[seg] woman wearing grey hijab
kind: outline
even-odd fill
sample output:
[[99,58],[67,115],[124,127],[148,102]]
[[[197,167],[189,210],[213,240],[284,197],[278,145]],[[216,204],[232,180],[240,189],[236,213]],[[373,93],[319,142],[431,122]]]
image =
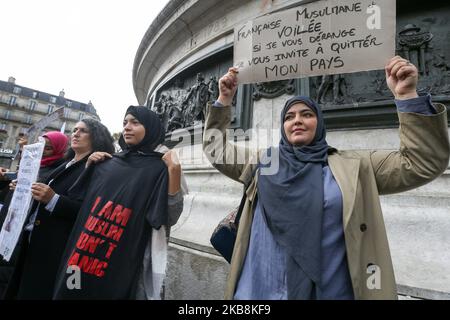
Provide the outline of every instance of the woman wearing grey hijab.
[[[386,81],[394,96],[399,115],[401,147],[399,151],[340,151],[327,145],[324,119],[319,106],[308,97],[298,96],[288,100],[281,111],[281,137],[279,146],[255,152],[229,143],[225,134],[230,122],[232,100],[237,88],[238,70],[232,67],[219,81],[220,94],[217,101],[208,105],[203,145],[204,151],[214,166],[222,173],[246,186],[245,201],[239,223],[225,294],[225,299],[395,299],[397,295],[393,268],[379,199],[379,195],[405,191],[426,184],[440,175],[447,167],[450,154],[445,105],[431,103],[430,95],[418,97],[416,90],[418,78],[417,67],[397,55],[386,64]],[[249,159],[244,163],[235,163],[235,159]],[[371,282],[370,276],[376,276],[376,283]],[[246,157],[234,156],[243,152]],[[222,134],[221,138],[217,136],[218,129]]]

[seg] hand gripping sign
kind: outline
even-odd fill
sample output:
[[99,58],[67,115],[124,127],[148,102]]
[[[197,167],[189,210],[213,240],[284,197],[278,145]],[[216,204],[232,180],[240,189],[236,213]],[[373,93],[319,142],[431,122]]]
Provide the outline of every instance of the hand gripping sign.
[[235,28],[234,35],[234,64],[239,70],[239,84],[271,81],[321,75],[336,74],[370,70],[383,69],[388,60],[395,55],[396,2],[392,0],[322,0],[298,6],[294,8],[260,17]]

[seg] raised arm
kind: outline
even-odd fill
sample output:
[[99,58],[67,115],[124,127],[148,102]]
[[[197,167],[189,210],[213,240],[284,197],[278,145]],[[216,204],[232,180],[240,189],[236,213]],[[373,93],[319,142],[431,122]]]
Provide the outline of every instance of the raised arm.
[[404,191],[426,184],[440,175],[448,166],[450,152],[446,111],[445,105],[440,104],[432,105],[429,97],[418,97],[416,89],[418,78],[417,68],[405,59],[398,56],[392,58],[386,67],[386,81],[395,98],[399,113],[400,131],[400,149],[396,151],[374,151],[369,154],[376,177],[377,184],[380,194],[386,194]]
[[176,224],[183,210],[184,201],[182,187],[181,189],[182,174],[183,176],[182,170],[179,159],[176,152],[172,150],[168,150],[164,155],[162,159],[165,163],[168,169],[169,180],[168,185],[168,218],[169,216],[168,228]]
[[237,89],[237,68],[230,68],[228,72],[219,81],[219,96],[216,102],[207,104],[205,125],[203,137],[203,151],[215,168],[225,175],[237,181],[246,183],[245,173],[253,172],[253,168],[256,164],[257,152],[245,147],[239,147],[229,142],[227,135],[227,130],[231,121],[231,105]]

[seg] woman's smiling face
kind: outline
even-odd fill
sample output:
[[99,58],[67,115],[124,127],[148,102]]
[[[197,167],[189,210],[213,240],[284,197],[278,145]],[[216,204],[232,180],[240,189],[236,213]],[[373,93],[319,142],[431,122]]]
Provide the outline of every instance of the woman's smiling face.
[[145,128],[132,114],[127,114],[124,119],[123,124],[123,132],[122,130],[124,140],[127,145],[136,145],[140,143],[144,138],[146,133]]
[[290,144],[296,146],[305,146],[310,144],[314,139],[316,133],[317,125],[317,117],[315,113],[306,104],[302,103],[294,103],[289,109],[286,113],[283,120],[285,134]]

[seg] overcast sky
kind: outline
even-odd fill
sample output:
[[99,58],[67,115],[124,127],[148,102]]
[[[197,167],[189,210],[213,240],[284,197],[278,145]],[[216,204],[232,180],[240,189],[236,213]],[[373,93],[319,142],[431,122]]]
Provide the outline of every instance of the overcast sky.
[[132,70],[135,54],[143,36],[153,20],[166,4],[168,0],[55,0],[1,0],[0,36],[1,45],[0,54],[0,79],[6,81],[10,75],[16,78],[16,84],[57,95],[64,88],[66,98],[86,103],[92,101],[102,121],[113,133],[121,130],[122,117],[128,104],[138,104],[132,87]]

